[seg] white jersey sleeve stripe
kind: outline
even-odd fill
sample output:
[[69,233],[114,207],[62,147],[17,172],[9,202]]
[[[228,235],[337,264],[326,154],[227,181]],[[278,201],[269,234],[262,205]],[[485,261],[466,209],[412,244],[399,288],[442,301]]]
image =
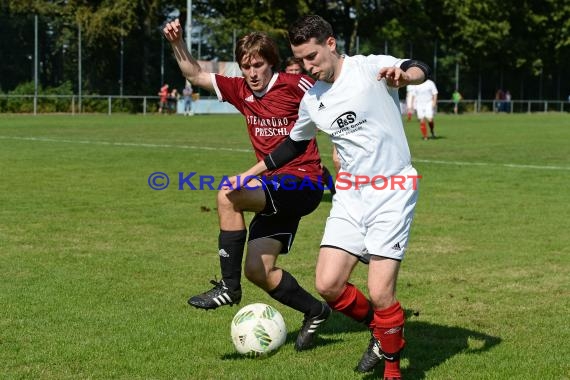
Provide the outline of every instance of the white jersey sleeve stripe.
[[224,100],[217,84],[216,79],[216,74],[212,73],[210,73],[211,78],[214,89],[216,94],[219,101],[224,101]]

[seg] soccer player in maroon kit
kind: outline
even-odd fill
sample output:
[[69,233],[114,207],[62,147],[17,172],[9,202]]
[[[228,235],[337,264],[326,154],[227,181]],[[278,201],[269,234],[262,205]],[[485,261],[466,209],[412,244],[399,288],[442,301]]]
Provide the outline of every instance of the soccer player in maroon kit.
[[[204,309],[214,309],[220,306],[238,304],[242,296],[240,280],[242,260],[246,238],[248,247],[245,263],[244,272],[247,278],[279,302],[303,313],[304,319],[295,344],[297,351],[312,347],[317,328],[330,316],[331,309],[325,302],[321,302],[305,290],[289,272],[275,266],[278,256],[289,252],[301,217],[316,209],[322,197],[322,171],[315,139],[309,141],[306,152],[281,168],[265,173],[265,178],[254,178],[239,189],[225,189],[218,193],[217,202],[220,226],[219,241],[219,252],[222,280],[218,282],[212,280],[213,288],[188,300],[189,305]],[[278,49],[274,41],[264,34],[257,32],[250,33],[239,40],[236,47],[236,59],[244,77],[227,77],[204,71],[188,51],[182,36],[183,29],[178,19],[164,26],[163,33],[171,45],[182,73],[193,85],[215,92],[219,100],[231,103],[244,115],[249,136],[258,160],[262,160],[286,139],[297,120],[299,104],[304,94],[313,85],[313,80],[306,75],[279,73]],[[245,210],[257,213],[250,224],[248,237],[243,214]]]

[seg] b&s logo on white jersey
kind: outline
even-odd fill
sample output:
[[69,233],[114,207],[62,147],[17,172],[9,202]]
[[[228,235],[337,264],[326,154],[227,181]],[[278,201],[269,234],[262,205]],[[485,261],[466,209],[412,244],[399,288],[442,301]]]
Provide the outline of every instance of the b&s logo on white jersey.
[[331,134],[333,136],[341,136],[353,133],[361,129],[363,124],[367,122],[367,119],[357,121],[357,117],[356,113],[352,111],[349,111],[342,114],[335,119],[331,124],[331,129],[335,129],[337,128],[339,129]]
[[335,128],[335,124],[337,127],[342,128],[346,127],[355,122],[356,118],[356,114],[352,111],[348,111],[338,117],[337,118],[331,125],[331,127]]

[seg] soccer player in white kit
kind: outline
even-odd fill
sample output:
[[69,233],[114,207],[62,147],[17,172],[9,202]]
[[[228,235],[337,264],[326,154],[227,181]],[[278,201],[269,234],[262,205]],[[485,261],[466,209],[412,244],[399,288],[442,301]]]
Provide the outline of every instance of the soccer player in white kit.
[[[370,342],[356,369],[360,372],[371,372],[383,357],[386,361],[384,379],[401,379],[399,356],[405,342],[403,338],[404,312],[395,295],[397,276],[407,245],[417,197],[417,171],[413,168],[399,108],[398,87],[424,82],[429,74],[429,67],[420,61],[396,59],[390,56],[342,56],[337,53],[331,25],[319,16],[311,15],[302,18],[289,28],[289,39],[295,56],[303,59],[305,68],[318,80],[305,94],[300,106],[298,119],[288,138],[266,158],[241,175],[255,175],[282,165],[300,153],[319,129],[330,135],[341,161],[341,171],[337,180],[337,190],[323,236],[316,269],[316,289],[333,309],[367,325],[372,331]],[[352,271],[359,261],[369,264],[368,277],[369,301],[361,291],[349,282]],[[402,186],[392,186],[395,179],[400,179]],[[339,186],[339,176],[343,175],[343,191]],[[372,178],[385,179],[373,183]]]
[[430,129],[431,138],[435,138],[434,125],[434,114],[437,104],[437,99],[438,91],[435,84],[432,80],[428,79],[423,83],[413,87],[413,102],[416,109],[418,119],[420,120],[420,129],[424,140],[428,140],[426,124],[426,119]]
[[406,86],[406,105],[407,121],[411,121],[413,112],[414,111],[413,96],[413,91],[414,85],[410,85]]

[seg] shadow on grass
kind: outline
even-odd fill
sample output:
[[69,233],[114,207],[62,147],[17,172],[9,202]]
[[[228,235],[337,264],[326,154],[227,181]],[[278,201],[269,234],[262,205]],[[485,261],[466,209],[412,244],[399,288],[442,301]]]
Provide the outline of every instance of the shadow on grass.
[[[365,326],[354,321],[339,313],[333,312],[327,321],[319,328],[317,337],[314,346],[306,350],[310,350],[315,348],[337,343],[342,342],[342,338],[334,338],[334,334],[350,332],[361,332],[367,330]],[[287,335],[286,344],[289,343],[294,344],[300,329],[300,328],[293,331],[289,331]]]
[[430,140],[436,140],[445,139],[448,137],[441,135],[437,135],[434,137],[429,137]]
[[[402,360],[409,363],[401,369],[403,378],[409,380],[418,380],[426,378],[426,373],[431,369],[437,367],[457,354],[478,354],[487,351],[502,342],[501,338],[462,328],[433,324],[427,322],[415,321],[413,317],[417,316],[413,310],[406,310],[406,319],[405,332],[406,346],[402,353]],[[360,332],[368,330],[365,326],[354,321],[339,313],[335,312],[319,330],[319,334],[313,348],[325,346],[342,342],[343,338],[335,338],[334,334],[350,332]],[[380,363],[372,373],[364,374],[362,378],[366,380],[383,378],[384,365]],[[222,360],[243,360],[248,358],[236,352],[220,356]],[[296,329],[287,333],[286,344],[293,345],[300,329]],[[368,343],[367,340],[362,342],[362,346],[355,349],[364,351]],[[269,357],[273,354],[260,357]],[[357,363],[353,363],[355,367]]]
[[[425,379],[426,374],[429,370],[438,366],[457,354],[478,354],[489,350],[501,342],[501,338],[462,328],[446,326],[411,320],[406,322],[405,331],[406,346],[402,354],[402,359],[407,359],[409,365],[401,370],[404,379]],[[365,375],[363,379],[373,379],[382,378],[384,367],[381,363],[373,372]]]
[[257,355],[246,355],[235,352],[229,354],[225,354],[220,357],[221,360],[237,360],[241,361],[246,360],[262,360],[266,358],[272,357],[273,355],[279,351],[280,350],[276,350],[269,353],[261,355],[255,356]]

